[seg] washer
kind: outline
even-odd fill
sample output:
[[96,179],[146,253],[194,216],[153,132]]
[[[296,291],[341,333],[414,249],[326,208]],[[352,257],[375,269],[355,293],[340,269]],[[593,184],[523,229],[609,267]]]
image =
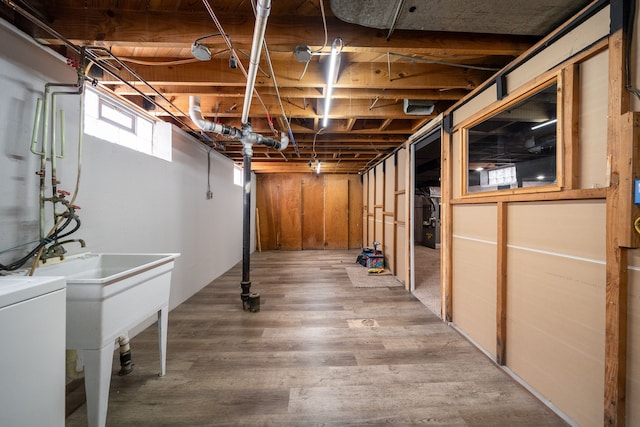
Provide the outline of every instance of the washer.
[[63,277],[42,277],[0,276],[0,426],[16,427],[65,426],[65,344],[66,282]]

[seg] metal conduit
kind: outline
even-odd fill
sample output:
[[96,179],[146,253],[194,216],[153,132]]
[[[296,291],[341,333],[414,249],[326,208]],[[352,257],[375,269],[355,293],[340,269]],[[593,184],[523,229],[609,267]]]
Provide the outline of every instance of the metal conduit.
[[[146,94],[126,79],[122,77],[102,63],[106,57],[98,55],[95,51],[101,51],[106,53],[109,58],[117,62],[119,66],[126,70],[137,80],[154,92],[154,94],[184,116],[187,115],[182,111],[143,78],[106,48],[85,46],[81,47],[77,46],[38,18],[19,6],[13,0],[0,0],[9,7],[32,23],[36,25],[59,40],[70,49],[80,56],[82,60],[86,57],[93,61],[95,65],[133,90],[147,101],[163,110],[184,127],[196,134],[199,133],[181,118]],[[205,137],[207,146],[213,145],[216,148],[222,148],[221,146],[207,137]]]
[[261,50],[263,44],[267,21],[270,12],[271,0],[258,0],[257,4],[256,19],[254,30],[247,81],[241,122],[243,126],[247,125],[250,107],[260,58]]

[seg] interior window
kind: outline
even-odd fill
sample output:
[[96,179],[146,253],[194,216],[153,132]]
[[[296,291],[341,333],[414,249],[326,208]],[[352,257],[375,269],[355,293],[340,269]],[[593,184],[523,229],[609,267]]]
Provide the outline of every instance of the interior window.
[[467,193],[485,192],[557,184],[557,170],[558,100],[558,83],[554,81],[550,85],[486,118],[466,129],[467,155]]

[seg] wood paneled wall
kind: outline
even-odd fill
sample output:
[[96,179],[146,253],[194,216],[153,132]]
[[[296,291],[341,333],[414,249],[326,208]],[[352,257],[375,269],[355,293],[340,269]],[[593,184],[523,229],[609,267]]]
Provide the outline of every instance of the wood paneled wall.
[[257,174],[256,205],[259,216],[259,240],[261,248],[267,250],[292,250],[343,249],[360,248],[362,238],[362,183],[359,175],[332,174],[261,174]]
[[378,241],[385,258],[385,266],[402,282],[408,287],[409,283],[408,259],[409,253],[407,227],[408,218],[406,214],[407,210],[406,190],[408,175],[408,164],[407,149],[403,147],[370,170],[363,177],[363,198],[366,202],[363,206],[363,245],[371,248],[374,241]]
[[[640,366],[640,328],[635,327],[638,314],[640,236],[633,228],[634,220],[640,216],[640,208],[633,204],[633,182],[640,174],[638,143],[640,139],[640,112],[630,109],[630,95],[625,85],[625,33],[619,27],[626,13],[623,2],[594,3],[593,13],[553,43],[541,42],[539,52],[505,74],[509,97],[545,79],[550,72],[560,73],[562,85],[560,112],[562,151],[559,166],[558,188],[552,192],[517,191],[483,195],[466,194],[464,190],[464,135],[470,122],[495,110],[501,103],[494,85],[472,95],[465,104],[444,113],[453,124],[443,136],[443,199],[442,286],[444,294],[445,319],[456,325],[480,347],[574,423],[583,426],[611,426],[640,425],[640,382],[636,381]],[[630,55],[637,55],[637,44]]]

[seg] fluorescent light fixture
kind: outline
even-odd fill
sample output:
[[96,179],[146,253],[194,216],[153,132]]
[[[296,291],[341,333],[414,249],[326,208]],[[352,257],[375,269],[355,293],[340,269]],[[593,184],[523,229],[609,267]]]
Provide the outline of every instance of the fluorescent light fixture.
[[479,167],[475,168],[475,171],[482,171],[485,169],[482,167]]
[[531,127],[531,130],[535,130],[549,125],[553,124],[557,122],[557,119],[553,119]]
[[538,175],[537,178],[537,180],[544,180],[545,178],[545,176],[543,175]]
[[338,44],[340,44],[340,51],[342,47],[342,41],[340,38],[336,38],[332,44],[330,56],[329,69],[327,77],[327,87],[325,96],[324,113],[323,122],[322,127],[326,127],[328,123],[328,117],[330,106],[334,82],[336,78],[336,72],[337,62],[338,56],[340,52],[338,49]]

